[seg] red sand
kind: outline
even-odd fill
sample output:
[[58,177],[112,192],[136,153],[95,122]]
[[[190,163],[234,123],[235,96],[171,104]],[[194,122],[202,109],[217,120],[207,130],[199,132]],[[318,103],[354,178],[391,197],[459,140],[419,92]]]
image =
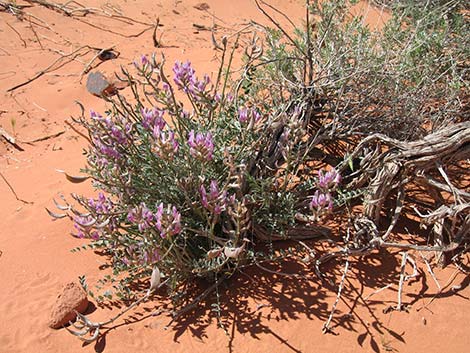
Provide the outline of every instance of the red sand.
[[[64,283],[86,274],[90,285],[103,274],[98,268],[105,260],[91,251],[74,254],[69,250],[84,243],[70,236],[71,224],[67,221],[52,221],[45,211],[57,193],[91,192],[91,186],[70,184],[54,169],[63,169],[75,174],[85,163],[81,152],[86,142],[64,122],[79,111],[74,100],[82,102],[87,109],[104,110],[104,101],[89,94],[79,76],[85,65],[93,56],[92,52],[10,93],[4,91],[40,72],[59,57],[58,50],[68,53],[84,45],[102,48],[114,45],[121,55],[118,59],[103,63],[99,69],[108,74],[118,70],[120,65],[129,66],[140,53],[164,52],[168,61],[191,59],[198,73],[214,70],[217,65],[216,53],[212,48],[210,31],[195,31],[193,23],[211,27],[214,21],[219,27],[215,36],[231,35],[251,19],[266,23],[250,0],[228,1],[208,0],[209,10],[203,11],[194,8],[198,1],[146,1],[116,0],[111,3],[126,16],[149,23],[160,17],[163,48],[153,49],[152,29],[137,37],[129,38],[98,29],[104,28],[126,35],[139,33],[146,25],[129,25],[103,16],[89,15],[83,18],[73,19],[39,6],[24,9],[35,16],[30,19],[44,27],[34,26],[37,36],[30,28],[29,15],[22,22],[4,11],[0,14],[0,127],[16,137],[25,151],[19,151],[4,141],[0,142],[0,171],[21,198],[33,204],[17,201],[6,183],[0,178],[0,352],[222,352],[345,352],[397,350],[401,352],[466,352],[470,343],[468,327],[469,297],[468,278],[458,273],[449,286],[460,285],[461,289],[451,297],[448,290],[425,309],[418,310],[438,292],[435,284],[425,270],[412,285],[405,285],[403,301],[412,304],[409,312],[382,313],[387,306],[395,304],[400,256],[373,257],[351,264],[350,278],[332,324],[337,335],[323,335],[321,331],[335,298],[335,292],[322,286],[316,281],[301,281],[253,271],[232,281],[222,295],[229,307],[228,337],[204,309],[168,328],[162,329],[170,321],[167,316],[150,316],[160,305],[157,299],[133,311],[128,325],[122,318],[96,344],[84,345],[64,330],[51,330],[47,326],[51,305]],[[303,14],[302,1],[269,1],[298,22]],[[98,308],[90,317],[95,320],[108,318],[117,308]],[[455,274],[453,267],[436,273],[442,286]],[[368,23],[375,27],[380,13],[363,4],[369,16]],[[32,144],[26,142],[65,130],[62,135]],[[370,293],[392,282],[394,286],[364,301]],[[109,3],[95,0],[86,2],[87,6],[99,8]],[[260,282],[251,283],[249,276],[255,276]],[[339,265],[334,271],[340,276]]]

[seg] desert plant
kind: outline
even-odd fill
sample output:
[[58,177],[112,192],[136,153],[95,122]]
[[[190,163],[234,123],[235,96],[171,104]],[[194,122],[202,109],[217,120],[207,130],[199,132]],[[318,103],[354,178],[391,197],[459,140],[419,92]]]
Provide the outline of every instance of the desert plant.
[[[349,218],[348,229],[338,251],[332,251],[312,262],[317,273],[322,262],[335,257],[363,256],[380,248],[435,251],[467,250],[469,194],[453,184],[444,169],[453,165],[462,165],[469,156],[468,98],[464,95],[468,84],[468,23],[456,0],[420,7],[396,2],[391,18],[381,31],[371,31],[360,18],[349,16],[347,1],[336,0],[308,6],[305,28],[289,33],[273,19],[274,29],[265,29],[265,46],[255,34],[245,52],[243,73],[238,79],[231,75],[233,52],[224,38],[221,64],[215,77],[198,77],[189,61],[174,63],[171,77],[167,76],[164,58],[143,56],[135,65],[135,74],[123,68],[123,79],[131,84],[133,97],[127,99],[121,95],[109,99],[110,108],[104,115],[94,112],[77,120],[88,132],[87,166],[84,170],[100,193],[96,198],[74,197],[81,207],[56,203],[65,213],[49,213],[57,218],[68,216],[74,220],[77,237],[91,239],[90,246],[102,250],[110,259],[114,276],[123,278],[115,287],[120,295],[131,295],[129,284],[149,276],[163,278],[176,307],[191,308],[195,302],[180,301],[182,285],[200,276],[213,282],[211,290],[241,267],[281,258],[272,251],[267,254],[257,248],[258,244],[281,239],[302,240],[328,235],[331,230],[318,224],[332,215]],[[434,232],[436,237],[447,237],[447,242],[427,246],[389,241],[389,237],[404,207],[405,186],[424,182],[437,203],[418,213],[426,225],[452,224]],[[100,326],[81,316],[82,323],[97,335]],[[362,215],[352,213],[350,202],[363,202]],[[394,213],[387,225],[381,225],[381,212]],[[298,254],[313,253],[304,242],[300,242]],[[453,193],[453,198],[443,199],[442,192]],[[209,294],[208,290],[195,298],[199,300]],[[161,283],[153,279],[152,291]],[[267,11],[256,1],[261,11]]]

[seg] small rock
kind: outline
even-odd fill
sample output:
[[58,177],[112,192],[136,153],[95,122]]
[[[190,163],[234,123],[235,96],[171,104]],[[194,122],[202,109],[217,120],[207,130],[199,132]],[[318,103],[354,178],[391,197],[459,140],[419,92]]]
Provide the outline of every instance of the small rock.
[[210,9],[210,6],[206,3],[202,2],[204,3],[199,3],[195,5],[194,4],[194,8],[196,8],[198,10],[202,11],[206,11]]
[[69,282],[63,289],[61,293],[57,298],[52,310],[49,322],[49,327],[57,329],[62,327],[76,318],[76,312],[83,313],[86,311],[89,303],[85,292],[80,285],[74,282]]
[[120,54],[112,50],[102,50],[98,57],[101,61],[105,61],[118,58],[119,55]]
[[92,72],[88,75],[87,80],[86,87],[88,91],[92,94],[97,96],[101,96],[110,86],[110,84],[102,73],[98,72]]
[[94,95],[99,97],[106,96],[108,97],[117,94],[117,91],[123,89],[130,84],[127,82],[116,81],[114,82],[106,78],[106,76],[100,72],[96,72],[92,72],[88,75],[87,80],[86,87],[89,92]]

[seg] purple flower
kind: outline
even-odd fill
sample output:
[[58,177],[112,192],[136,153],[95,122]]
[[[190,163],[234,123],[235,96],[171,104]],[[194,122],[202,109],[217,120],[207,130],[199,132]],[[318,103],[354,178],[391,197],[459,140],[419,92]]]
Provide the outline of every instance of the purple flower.
[[172,130],[166,131],[162,131],[160,127],[156,126],[153,131],[154,140],[152,143],[152,151],[158,156],[163,159],[168,160],[172,160],[174,156],[178,152],[179,144],[175,138],[174,132]]
[[116,125],[115,125],[111,127],[111,130],[110,135],[118,144],[123,145],[127,142],[127,137],[125,133],[121,130],[121,128]]
[[106,162],[103,164],[108,164],[109,162],[109,158],[112,159],[117,160],[121,158],[121,154],[117,150],[112,144],[105,143],[102,139],[98,137],[94,137],[93,140],[96,149],[94,149],[100,153],[100,154],[105,156],[105,158],[100,158],[102,162]]
[[331,195],[328,193],[323,193],[318,191],[320,190],[316,190],[309,205],[310,209],[318,211],[322,210],[326,210],[331,211],[333,207],[333,203]]
[[241,123],[245,123],[247,122],[254,123],[258,122],[261,118],[260,114],[256,109],[252,108],[239,108],[238,113],[238,118],[240,122]]
[[174,205],[172,208],[172,218],[171,229],[173,234],[177,234],[181,232],[182,228],[181,223],[181,215],[178,211]]
[[103,117],[100,114],[92,110],[90,110],[90,117],[93,119],[100,119]]
[[149,249],[142,252],[140,263],[142,265],[146,265],[151,264],[155,262],[160,260],[160,256],[157,249]]
[[71,234],[78,238],[90,238],[94,240],[98,240],[100,236],[100,232],[92,227],[96,224],[96,220],[93,216],[90,215],[86,216],[74,216],[74,222],[73,227],[77,230],[77,234]]
[[207,193],[205,188],[204,185],[201,185],[199,189],[199,190],[201,197],[201,202],[203,206],[203,207],[208,208],[209,203],[208,205]]
[[192,156],[201,160],[212,160],[213,157],[214,147],[212,135],[208,131],[206,134],[200,133],[195,134],[194,130],[191,130],[189,134],[188,143],[190,147],[190,152]]
[[127,117],[121,116],[116,117],[114,121],[109,115],[105,117],[102,116],[93,111],[90,112],[91,117],[94,122],[94,127],[91,131],[95,154],[98,159],[115,160],[117,160],[121,158],[120,150],[128,145],[131,140],[132,125]]
[[187,119],[189,119],[190,115],[190,113],[188,111],[182,110],[182,114],[181,112],[182,118]]
[[92,198],[88,199],[88,204],[96,213],[101,214],[105,214],[109,213],[112,209],[112,204],[110,200],[101,192],[100,192],[97,199],[96,200]]
[[145,72],[148,68],[153,69],[152,65],[147,55],[142,54],[140,58],[140,62],[136,61],[134,61],[134,66],[135,66],[137,70]]
[[142,56],[141,54],[141,64],[144,66],[149,64],[150,63],[148,58],[147,56],[143,54]]
[[179,89],[192,96],[199,101],[205,93],[209,84],[210,84],[210,79],[208,75],[204,75],[203,80],[198,80],[195,74],[195,70],[191,66],[191,64],[188,60],[184,63],[176,61],[173,68],[174,76],[173,80]]
[[252,112],[254,121],[255,122],[257,123],[261,118],[261,114],[256,110],[253,110]]
[[152,109],[143,108],[141,109],[142,119],[142,126],[146,129],[152,130],[153,129],[158,126],[161,130],[165,127],[166,123],[164,119],[163,118],[165,111],[155,107]]
[[238,118],[241,123],[244,123],[248,121],[248,109],[246,108],[239,108],[238,113]]
[[212,199],[216,199],[218,197],[219,193],[218,185],[216,180],[212,180],[210,184],[210,198]]
[[159,231],[162,238],[170,237],[180,233],[182,231],[181,220],[181,215],[178,211],[175,206],[168,205],[165,209],[164,205],[161,202],[157,208],[157,211],[154,215],[155,224],[158,231]]
[[195,81],[195,70],[191,66],[191,64],[188,60],[184,63],[176,61],[174,67],[173,66],[174,77],[173,79],[178,88],[188,93],[191,82]]
[[90,238],[96,241],[97,240],[99,240],[100,236],[99,232],[97,231],[92,231],[90,234]]
[[201,198],[201,202],[202,206],[215,214],[219,214],[226,209],[226,206],[230,201],[232,199],[227,197],[227,191],[220,193],[218,185],[216,180],[212,180],[210,184],[209,194],[208,195],[205,188],[203,184],[199,188]]
[[127,219],[132,223],[137,224],[139,231],[143,232],[149,228],[150,228],[152,222],[154,217],[153,213],[146,207],[145,203],[142,202],[140,205],[132,209],[128,212]]
[[192,88],[191,90],[194,95],[198,98],[204,94],[207,88],[210,83],[210,79],[208,75],[206,74],[205,73],[203,80],[198,80],[196,79],[191,82]]
[[340,175],[336,170],[337,169],[333,168],[325,174],[323,170],[319,170],[318,175],[318,179],[317,184],[320,189],[324,190],[335,189],[339,184],[341,180],[341,176]]
[[74,223],[73,227],[77,230],[77,234],[71,234],[77,238],[81,239],[85,238],[85,234],[82,228],[76,223]]

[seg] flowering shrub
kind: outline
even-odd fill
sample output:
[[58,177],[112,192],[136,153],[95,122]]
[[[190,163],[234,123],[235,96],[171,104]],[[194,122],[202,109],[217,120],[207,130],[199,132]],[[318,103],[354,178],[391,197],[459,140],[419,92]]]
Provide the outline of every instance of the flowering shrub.
[[[448,236],[458,246],[468,243],[469,218],[464,210],[468,209],[468,193],[452,187],[442,167],[442,163],[450,168],[466,159],[469,137],[462,85],[466,78],[464,43],[469,36],[459,7],[431,4],[424,6],[396,3],[397,9],[382,31],[371,32],[359,18],[349,18],[345,0],[312,4],[306,16],[307,27],[292,38],[276,23],[280,31],[268,30],[264,52],[258,45],[256,35],[245,53],[245,69],[239,81],[231,82],[230,69],[233,53],[229,57],[225,39],[220,69],[214,79],[206,75],[199,77],[189,61],[174,63],[171,77],[167,77],[163,60],[143,56],[135,63],[136,73],[123,72],[132,89],[132,100],[119,95],[110,101],[110,109],[102,115],[95,112],[78,120],[90,133],[86,172],[100,192],[95,200],[73,195],[83,209],[57,204],[66,214],[49,213],[57,218],[68,216],[74,220],[75,236],[90,239],[91,245],[109,256],[116,277],[109,277],[118,294],[129,294],[130,282],[151,276],[152,285],[147,295],[137,301],[145,300],[163,276],[173,299],[181,297],[183,285],[198,276],[216,282],[235,273],[239,267],[277,258],[271,245],[269,254],[260,253],[255,245],[279,239],[306,239],[329,233],[318,224],[345,204],[347,221],[340,242],[331,241],[337,249],[318,257],[303,241],[298,244],[309,251],[304,263],[313,263],[320,278],[320,264],[333,258],[346,259],[342,283],[346,277],[349,257],[367,255],[380,248],[446,252],[457,249],[445,243],[443,221],[454,224]],[[443,240],[440,246],[422,246],[409,243],[409,237],[396,244],[388,239],[399,219],[405,201],[416,212],[425,226],[435,225],[433,238]],[[416,210],[424,204],[411,201],[405,186],[412,182],[434,189],[431,194],[437,206],[443,202],[440,192],[452,190],[455,198],[437,209]],[[361,215],[347,203],[353,199],[363,200]],[[96,333],[101,326],[81,317],[82,324]],[[389,214],[386,230],[378,225],[382,214]],[[433,180],[440,173],[444,181]],[[405,278],[402,271],[400,289]],[[341,294],[340,284],[336,304]]]
[[89,131],[90,141],[85,172],[92,177],[94,185],[100,191],[96,199],[75,198],[84,209],[73,216],[76,237],[92,239],[92,247],[101,249],[110,256],[115,275],[126,273],[124,281],[114,285],[121,296],[130,281],[148,275],[156,266],[168,279],[171,294],[189,279],[200,276],[215,280],[219,273],[233,273],[241,263],[245,265],[255,261],[261,256],[253,247],[261,239],[265,241],[272,237],[289,237],[289,230],[295,229],[300,212],[312,222],[331,212],[333,208],[333,194],[340,181],[339,173],[333,169],[325,173],[320,171],[315,181],[312,173],[298,177],[294,163],[299,163],[302,143],[309,136],[301,124],[302,106],[274,109],[253,97],[230,90],[228,78],[221,79],[222,67],[216,82],[212,82],[207,74],[200,80],[190,62],[176,62],[173,67],[173,78],[166,78],[163,62],[144,56],[135,64],[136,74],[124,71],[128,79],[140,83],[134,90],[134,104],[120,96],[112,102],[111,109],[102,115],[94,111],[79,121]]

